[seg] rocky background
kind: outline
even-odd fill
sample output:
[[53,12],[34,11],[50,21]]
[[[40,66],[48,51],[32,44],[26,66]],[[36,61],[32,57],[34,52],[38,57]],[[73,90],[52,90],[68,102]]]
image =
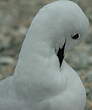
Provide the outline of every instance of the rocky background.
[[[23,41],[25,37],[26,32],[33,18],[39,9],[46,4],[56,0],[0,0],[0,79],[3,79],[9,76],[9,75],[13,75],[15,66],[17,62],[20,49]],[[88,17],[90,22],[89,34],[88,37],[86,37],[85,41],[83,41],[77,46],[73,49],[66,55],[66,59],[69,64],[78,72],[83,82],[86,89],[87,95],[87,104],[85,110],[92,110],[92,0],[72,0],[76,2],[77,2],[84,11]]]

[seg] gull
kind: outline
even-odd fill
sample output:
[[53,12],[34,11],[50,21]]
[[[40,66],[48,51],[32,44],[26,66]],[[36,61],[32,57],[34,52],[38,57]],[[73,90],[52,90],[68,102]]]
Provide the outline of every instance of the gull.
[[19,59],[16,67],[14,75],[5,79],[0,82],[0,110],[84,110],[85,105],[86,101],[86,94],[85,89],[78,75],[67,63],[64,59],[64,54],[70,49],[76,45],[77,46],[80,41],[86,36],[88,32],[89,22],[83,11],[81,9],[77,4],[71,1],[66,0],[64,1],[56,1],[49,4],[40,9],[36,16],[35,16],[27,33],[24,41],[19,55]]

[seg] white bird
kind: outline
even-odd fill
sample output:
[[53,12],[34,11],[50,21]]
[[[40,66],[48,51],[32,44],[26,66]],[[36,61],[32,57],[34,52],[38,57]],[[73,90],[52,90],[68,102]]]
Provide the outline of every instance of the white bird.
[[83,12],[77,4],[71,1],[57,1],[49,4],[43,7],[38,13],[34,19],[28,31],[21,50],[19,57],[18,63],[16,67],[14,76],[8,78],[0,82],[0,110],[83,110],[85,106],[86,99],[86,95],[84,87],[77,73],[63,60],[65,51],[72,47],[80,41],[83,37],[87,35],[89,24],[89,22],[87,18]]

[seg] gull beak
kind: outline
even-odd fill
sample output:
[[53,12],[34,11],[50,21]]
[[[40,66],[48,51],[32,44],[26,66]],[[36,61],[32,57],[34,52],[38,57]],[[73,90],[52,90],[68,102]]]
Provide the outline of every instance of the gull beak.
[[58,60],[59,58],[60,67],[61,67],[64,57],[64,53],[66,42],[66,40],[62,48],[59,48],[58,53],[57,51]]

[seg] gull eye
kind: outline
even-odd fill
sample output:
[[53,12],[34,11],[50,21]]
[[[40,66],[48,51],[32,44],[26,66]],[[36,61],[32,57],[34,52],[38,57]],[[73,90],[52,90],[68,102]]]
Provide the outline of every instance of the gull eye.
[[75,40],[79,38],[80,36],[78,33],[74,35],[73,34],[72,39],[74,39]]

